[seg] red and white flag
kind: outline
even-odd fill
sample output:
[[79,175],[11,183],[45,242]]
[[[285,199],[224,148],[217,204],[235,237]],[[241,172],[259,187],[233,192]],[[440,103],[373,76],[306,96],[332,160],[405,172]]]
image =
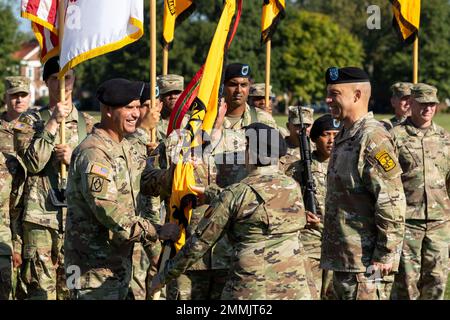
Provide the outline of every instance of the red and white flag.
[[21,16],[31,21],[33,31],[41,47],[41,62],[44,63],[50,58],[59,54],[58,23],[58,0],[22,0],[21,5]]

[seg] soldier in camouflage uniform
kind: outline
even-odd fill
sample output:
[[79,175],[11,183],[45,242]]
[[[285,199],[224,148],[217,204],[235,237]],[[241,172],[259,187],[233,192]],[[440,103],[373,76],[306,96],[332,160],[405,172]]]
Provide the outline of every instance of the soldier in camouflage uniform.
[[[137,242],[134,246],[132,259],[133,267],[133,271],[130,286],[130,294],[134,300],[146,300],[146,286],[147,276],[150,272],[157,273],[155,269],[161,249],[160,243],[156,242],[151,248],[151,257],[149,258],[141,242]],[[137,203],[137,211],[141,217],[144,217],[148,219],[154,224],[161,224],[159,197],[153,197],[145,196],[139,192]],[[145,118],[151,107],[150,94],[150,83],[146,83],[140,99],[140,114],[137,125],[138,128]],[[159,97],[159,87],[156,87],[156,101],[155,106],[157,114],[160,112],[162,106]],[[147,154],[150,154],[153,149],[147,148]],[[148,270],[151,266],[154,270]],[[157,130],[157,141],[159,139]]]
[[[66,73],[66,104],[59,103],[59,81],[57,77],[59,70],[58,56],[49,60],[44,67],[43,77],[49,89],[50,100],[49,106],[37,111],[33,110],[22,114],[14,128],[17,153],[22,159],[28,171],[24,194],[24,212],[23,221],[24,243],[22,279],[26,285],[29,299],[63,299],[68,297],[68,292],[65,286],[63,263],[64,258],[62,244],[65,213],[62,191],[66,187],[60,184],[60,168],[61,162],[69,166],[72,151],[84,138],[91,130],[94,120],[91,116],[78,111],[72,103],[72,94],[75,78],[73,70]],[[60,144],[59,125],[65,120],[66,140],[65,144]]]
[[[280,163],[283,171],[285,172],[294,162],[300,160],[300,140],[299,136],[300,130],[300,122],[298,110],[298,106],[289,106],[288,111],[288,123],[285,124],[289,131],[289,135],[285,139],[288,147],[286,156],[280,159]],[[313,109],[308,107],[301,107],[304,124],[306,125],[306,130],[308,137],[313,123]],[[311,148],[313,151],[313,144],[311,144]]]
[[[307,225],[300,231],[302,245],[303,244],[315,284],[314,287],[317,291],[317,296],[323,299],[327,299],[332,297],[332,288],[330,285],[332,273],[325,270],[320,269],[320,259],[323,228],[323,222],[325,214],[325,202],[327,187],[327,168],[335,137],[341,128],[341,123],[333,118],[329,113],[315,120],[310,133],[311,140],[315,143],[316,148],[311,155],[312,162],[311,169],[315,187],[315,200],[317,211],[315,216],[312,212],[307,212]],[[302,187],[305,186],[304,165],[302,160],[298,160],[288,168],[287,174],[292,176]]]
[[167,130],[170,117],[173,109],[178,98],[184,89],[184,79],[182,76],[174,74],[164,75],[158,76],[157,80],[157,84],[159,88],[160,92],[160,98],[163,105],[162,107],[160,124],[159,122],[158,126],[158,132],[162,139],[166,139]]
[[410,115],[410,105],[409,100],[411,93],[411,88],[413,84],[406,82],[397,82],[391,86],[392,96],[390,101],[392,106],[394,110],[395,115],[390,119],[386,119],[380,120],[387,130],[389,130],[401,123]]
[[[1,159],[0,164],[0,190],[0,212],[1,210],[0,220],[0,300],[11,298],[11,282],[14,277],[12,272],[11,265],[15,268],[19,268],[22,263],[22,236],[20,196],[25,177],[25,170],[16,155],[14,149],[14,137],[13,128],[21,113],[27,111],[30,102],[29,79],[24,77],[15,76],[5,78],[5,89],[6,87],[5,99],[7,106],[7,110],[0,115],[0,155]],[[17,282],[16,278],[13,282]]]
[[270,103],[268,107],[265,106],[265,83],[256,83],[251,85],[249,93],[249,102],[248,100],[249,105],[253,107],[262,109],[270,114],[272,114],[272,102],[275,98],[275,94],[272,91],[272,86],[270,86],[269,100],[269,104]]
[[223,236],[227,234],[233,249],[229,275],[221,299],[311,299],[305,277],[303,248],[299,239],[299,232],[305,223],[305,217],[300,190],[294,180],[284,175],[278,168],[278,158],[285,153],[286,147],[281,134],[269,126],[259,123],[253,123],[246,128],[248,143],[245,157],[249,175],[240,182],[227,187],[217,197],[215,189],[207,190],[206,198],[212,201],[194,232],[174,258],[167,262],[161,273],[153,278],[151,291],[159,288],[173,278],[184,272]]
[[[205,185],[216,184],[222,188],[242,180],[247,174],[244,162],[242,161],[245,148],[245,136],[243,127],[255,122],[262,122],[272,126],[276,125],[272,116],[265,111],[248,106],[247,101],[250,85],[250,69],[248,65],[239,63],[227,66],[225,73],[224,90],[228,108],[221,108],[220,114],[215,125],[219,138],[213,138],[211,148],[203,154],[202,165],[198,166],[195,172],[196,181]],[[231,247],[226,237],[223,237],[208,253],[185,273],[178,278],[176,286],[168,285],[169,299],[219,299],[224,286],[230,263]],[[166,168],[172,159],[176,159],[180,148],[178,144],[182,139],[174,133],[161,146],[161,154],[167,156],[166,164],[160,167]],[[202,205],[193,210],[191,220],[187,230],[187,235],[192,234],[208,206]]]
[[326,70],[327,94],[326,101],[334,118],[342,121],[344,126],[336,137],[328,168],[327,179],[327,191],[320,268],[333,271],[333,286],[337,299],[385,299],[389,298],[393,272],[397,271],[404,232],[404,219],[406,206],[405,197],[400,177],[402,172],[396,156],[391,136],[379,122],[375,120],[372,113],[368,111],[368,104],[371,92],[371,86],[368,76],[363,70],[353,67],[338,68],[333,67]]
[[450,134],[432,120],[439,102],[436,88],[426,84],[415,84],[411,89],[411,116],[404,122],[391,130],[398,152],[399,163],[403,171],[402,180],[407,202],[406,219],[406,229],[401,258],[399,272],[396,276],[392,295],[392,299],[443,299],[447,282],[449,253],[448,248],[450,240]]
[[104,82],[98,89],[97,96],[101,104],[101,122],[94,127],[93,131],[74,151],[69,174],[69,181],[67,191],[68,211],[64,246],[66,254],[65,268],[72,299],[124,299],[128,297],[132,270],[132,255],[134,242],[141,242],[146,250],[159,238],[175,240],[178,236],[179,229],[174,223],[162,227],[152,224],[150,220],[140,216],[137,210],[137,203],[140,190],[140,176],[146,162],[150,129],[155,127],[158,119],[150,111],[141,123],[141,129],[135,130],[139,116],[140,98],[144,84],[140,82],[133,82],[123,79],[114,79]]

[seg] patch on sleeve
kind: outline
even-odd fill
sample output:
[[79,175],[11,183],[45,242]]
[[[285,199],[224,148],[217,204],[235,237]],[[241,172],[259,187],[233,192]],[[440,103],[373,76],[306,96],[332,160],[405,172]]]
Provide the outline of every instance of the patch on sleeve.
[[90,170],[88,173],[91,173],[96,175],[105,179],[108,179],[110,169],[107,167],[99,163],[95,162],[93,163],[92,164]]
[[386,150],[382,150],[377,153],[376,153],[375,157],[379,164],[381,165],[385,172],[388,172],[392,170],[396,167],[396,162]]
[[30,125],[26,123],[22,122],[19,122],[19,121],[14,125],[14,129],[19,131],[23,131],[30,128]]
[[99,177],[96,176],[92,178],[91,185],[90,187],[91,191],[96,192],[100,192],[102,191],[105,179],[103,179]]

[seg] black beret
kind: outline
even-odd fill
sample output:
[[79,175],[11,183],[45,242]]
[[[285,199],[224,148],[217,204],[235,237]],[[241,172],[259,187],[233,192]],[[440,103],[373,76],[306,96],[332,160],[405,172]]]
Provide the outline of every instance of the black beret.
[[250,156],[250,163],[259,166],[263,166],[277,163],[279,158],[287,154],[287,146],[285,140],[277,129],[274,128],[262,123],[253,123],[245,127],[244,127],[247,140],[247,146]]
[[226,82],[231,79],[237,77],[249,78],[251,73],[250,65],[246,64],[238,63],[234,63],[226,66],[224,81],[225,82]]
[[97,90],[97,99],[103,104],[107,106],[114,107],[122,107],[127,105],[134,100],[140,100],[145,84],[140,81],[131,81],[126,79],[120,78],[115,78],[103,82]]
[[363,70],[357,67],[346,67],[342,68],[334,67],[329,67],[326,72],[326,83],[329,84],[352,83],[361,82],[370,82],[368,74]]
[[342,127],[342,123],[331,116],[331,114],[326,114],[316,119],[313,124],[310,133],[310,137],[313,141],[319,137],[324,131],[333,130],[340,130]]
[[[149,83],[145,83],[145,85],[143,89],[142,94],[140,98],[140,101],[142,105],[145,101],[146,101],[150,99],[150,85]],[[155,88],[155,98],[159,98],[160,95],[159,88],[157,85]]]
[[56,56],[51,58],[44,64],[43,75],[43,80],[46,81],[52,74],[59,73],[60,69],[59,60],[59,56]]

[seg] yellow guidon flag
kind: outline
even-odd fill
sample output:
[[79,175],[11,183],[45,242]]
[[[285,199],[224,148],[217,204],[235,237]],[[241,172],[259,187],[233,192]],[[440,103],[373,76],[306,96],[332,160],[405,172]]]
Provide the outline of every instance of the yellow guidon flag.
[[280,20],[284,18],[285,14],[285,6],[286,8],[285,0],[263,0],[262,15],[262,20],[261,27],[262,25],[261,42],[266,43],[272,36],[275,31],[278,24]]
[[169,45],[173,42],[174,38],[175,27],[179,25],[183,21],[194,11],[195,5],[192,0],[164,0],[163,28],[162,38],[164,45]]
[[393,22],[397,29],[401,35],[403,41],[408,41],[415,38],[418,33],[420,24],[421,0],[391,0],[393,6],[394,20]]
[[186,127],[187,133],[184,134],[183,148],[178,160],[174,173],[170,203],[170,222],[175,222],[180,226],[181,232],[180,238],[174,245],[176,251],[179,251],[184,244],[186,239],[186,228],[190,221],[196,193],[189,187],[195,185],[194,170],[192,163],[188,159],[191,151],[197,147],[201,147],[201,141],[198,141],[203,131],[210,136],[217,115],[219,102],[219,90],[221,85],[224,62],[226,51],[228,47],[227,40],[229,34],[233,34],[231,27],[232,22],[236,9],[236,0],[226,0],[224,6],[221,16],[212,41],[204,67],[203,75],[200,82],[198,94],[191,107],[192,115]]

